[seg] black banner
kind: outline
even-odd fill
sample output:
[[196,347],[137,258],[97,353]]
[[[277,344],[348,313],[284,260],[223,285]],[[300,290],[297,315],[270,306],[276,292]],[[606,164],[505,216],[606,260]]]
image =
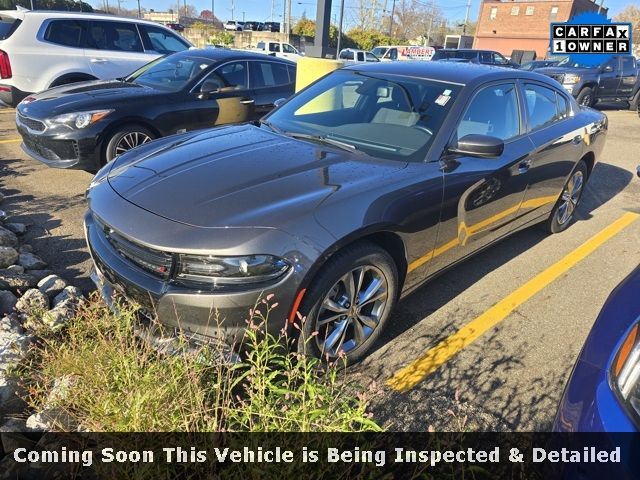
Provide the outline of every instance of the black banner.
[[259,478],[302,479],[515,479],[521,480],[588,479],[640,479],[640,434],[462,433],[301,434],[279,433],[250,434],[228,433],[152,433],[118,434],[101,433],[35,434],[2,433],[2,459],[0,463],[0,479],[94,479],[98,478],[147,479],[191,478],[196,479],[255,479]]

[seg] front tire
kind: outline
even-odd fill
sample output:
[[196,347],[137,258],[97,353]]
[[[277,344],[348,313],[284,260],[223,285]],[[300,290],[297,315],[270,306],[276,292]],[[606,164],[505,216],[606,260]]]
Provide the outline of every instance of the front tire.
[[580,160],[571,174],[563,189],[562,193],[550,215],[545,225],[547,231],[551,233],[558,233],[564,231],[570,225],[583,194],[588,172],[587,167],[584,161]]
[[629,102],[629,110],[633,111],[637,111],[638,110],[638,106],[640,102],[640,89],[633,97]]
[[589,87],[583,87],[576,98],[577,103],[582,106],[592,107],[594,104],[593,88]]
[[343,357],[347,364],[352,364],[361,360],[375,343],[384,327],[395,305],[398,294],[398,272],[396,264],[387,251],[370,242],[363,242],[346,248],[332,256],[316,277],[307,291],[299,312],[305,317],[297,343],[298,352],[329,361]]
[[148,129],[139,125],[130,125],[121,128],[112,134],[105,149],[104,159],[106,163],[110,162],[123,153],[136,147],[147,143],[155,139],[155,134]]

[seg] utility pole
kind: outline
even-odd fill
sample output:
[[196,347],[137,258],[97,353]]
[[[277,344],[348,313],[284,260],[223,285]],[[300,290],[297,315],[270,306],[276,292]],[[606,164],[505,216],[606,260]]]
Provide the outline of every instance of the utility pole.
[[431,6],[431,10],[429,26],[427,36],[427,45],[425,46],[429,46],[431,42],[431,38],[433,22],[435,15],[435,0],[432,0]]
[[235,1],[236,0],[231,0],[231,20],[234,20]]
[[288,7],[287,12],[288,20],[287,24],[288,26],[287,35],[290,35],[291,33],[291,14],[292,4],[291,0],[288,0]]
[[142,18],[142,16],[140,0],[137,1],[138,5],[138,18]]
[[211,4],[212,10],[211,8],[212,16],[212,24],[215,25],[215,12],[214,14],[215,6],[215,0],[211,0]]
[[603,0],[600,0],[599,6],[597,12],[599,15],[601,12],[601,10],[603,6]]
[[275,0],[272,0],[271,5],[271,12],[270,21],[273,22],[274,22],[274,14],[275,4]]
[[287,0],[283,0],[283,22],[281,30],[281,32],[289,34],[288,30],[287,17]]
[[242,13],[243,23],[245,22],[245,16],[246,12],[244,10]]
[[466,11],[464,25],[463,34],[466,34],[467,27],[469,19],[470,10],[471,6],[471,0],[467,0]]
[[187,7],[186,0],[184,0],[183,4],[184,6],[184,16],[186,19],[187,15]]
[[345,0],[341,0],[340,14],[339,21],[338,29],[337,48],[337,55],[339,55],[340,51],[343,22],[344,10]]
[[393,26],[395,10],[395,6],[396,0],[393,0],[392,5],[391,13],[390,18],[389,32],[389,36],[393,36]]

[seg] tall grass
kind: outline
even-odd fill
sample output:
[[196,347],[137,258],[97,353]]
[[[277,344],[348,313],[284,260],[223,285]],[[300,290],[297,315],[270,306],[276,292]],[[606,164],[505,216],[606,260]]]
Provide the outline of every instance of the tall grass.
[[[84,304],[66,328],[60,332],[40,332],[41,340],[32,352],[21,374],[26,378],[30,404],[35,408],[56,408],[81,428],[90,431],[364,431],[381,430],[367,411],[368,402],[365,393],[356,392],[343,381],[344,370],[338,364],[326,364],[289,351],[286,336],[278,338],[264,333],[270,309],[265,300],[254,310],[248,325],[241,364],[225,363],[219,346],[206,346],[172,355],[160,353],[133,333],[137,318],[134,307],[121,306],[119,314],[113,314],[97,297]],[[49,392],[55,380],[65,378],[68,385],[65,394],[52,399]],[[55,425],[64,430],[69,425]]]

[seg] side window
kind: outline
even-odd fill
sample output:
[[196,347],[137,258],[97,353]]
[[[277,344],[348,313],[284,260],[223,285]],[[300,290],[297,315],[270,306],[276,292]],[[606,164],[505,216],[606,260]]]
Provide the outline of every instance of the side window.
[[269,46],[269,51],[279,53],[280,51],[280,45],[276,43],[270,43]]
[[623,56],[622,59],[622,67],[623,75],[626,76],[630,76],[634,75],[635,71],[635,69],[634,58],[630,56]]
[[398,56],[398,52],[397,48],[392,48],[391,50],[390,48],[389,58],[392,60],[397,60]]
[[50,22],[43,37],[47,41],[59,45],[70,47],[81,48],[83,47],[83,34],[86,27],[85,22],[70,20],[57,20]]
[[491,53],[489,52],[480,52],[480,63],[487,64],[493,63],[493,57]]
[[612,70],[615,71],[618,69],[618,58],[616,57],[614,57],[610,59],[605,63],[604,62],[603,67],[611,67]]
[[493,52],[493,63],[501,65],[507,64],[508,63],[507,59],[500,54],[495,52]]
[[189,48],[188,44],[185,42],[178,36],[164,29],[146,25],[140,25],[141,31],[143,32],[144,44],[146,50],[152,50],[162,54],[167,54],[174,53],[185,50]]
[[291,83],[295,83],[296,79],[296,68],[288,65],[287,68],[289,76],[289,82]]
[[458,139],[470,134],[476,134],[493,136],[506,141],[520,134],[520,117],[516,89],[514,84],[509,83],[486,87],[473,97],[457,129],[457,135]]
[[557,120],[558,116],[558,108],[556,104],[556,92],[551,89],[537,85],[531,84],[525,84],[525,94],[527,109],[529,117],[529,129],[533,130],[547,126]]
[[219,67],[215,72],[224,82],[226,86],[232,86],[237,88],[235,89],[244,89],[248,88],[248,81],[247,62],[232,62]]
[[367,52],[365,53],[366,57],[366,61],[369,62],[379,62],[379,60],[375,55],[370,52]]
[[253,61],[254,62],[250,62],[251,86],[253,88],[265,88],[289,84],[289,75],[286,66],[278,63]]
[[291,45],[287,44],[283,44],[282,48],[284,53],[289,53],[293,54],[297,53],[295,49]]
[[143,52],[142,44],[135,24],[122,22],[92,21],[89,32],[88,47],[93,49],[114,51],[137,52]]
[[557,92],[556,91],[557,103],[557,115],[559,120],[564,119],[569,117],[571,112],[570,105],[568,101],[565,96]]

